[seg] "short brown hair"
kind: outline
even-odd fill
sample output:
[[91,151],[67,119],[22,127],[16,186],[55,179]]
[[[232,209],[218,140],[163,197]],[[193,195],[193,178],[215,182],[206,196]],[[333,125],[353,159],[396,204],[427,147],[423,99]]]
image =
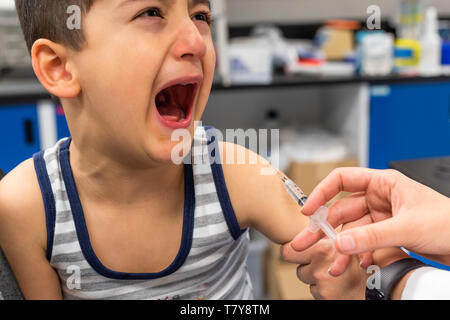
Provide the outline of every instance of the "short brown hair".
[[30,51],[35,41],[41,38],[44,38],[67,46],[76,50],[80,50],[85,40],[84,36],[81,30],[70,30],[67,26],[67,19],[70,17],[66,10],[72,5],[76,5],[81,9],[82,15],[88,12],[95,0],[15,0],[16,8],[27,46]]
[[[77,5],[81,10],[82,14],[86,14],[91,7],[95,0],[15,0],[16,8],[27,46],[30,52],[35,41],[41,38],[44,38],[69,47],[75,50],[81,50],[85,40],[82,30],[70,30],[67,26],[67,20],[69,17],[67,10],[71,5]],[[52,100],[57,104],[61,104],[60,98],[51,95]]]

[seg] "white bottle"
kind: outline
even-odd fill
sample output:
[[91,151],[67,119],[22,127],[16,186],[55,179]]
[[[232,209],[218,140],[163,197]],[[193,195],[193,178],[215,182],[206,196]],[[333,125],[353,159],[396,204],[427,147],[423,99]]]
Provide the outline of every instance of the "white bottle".
[[421,39],[421,60],[419,70],[420,75],[427,76],[433,76],[440,75],[441,71],[442,40],[439,35],[438,18],[438,14],[437,9],[433,7],[428,7],[426,13],[424,28],[424,32]]

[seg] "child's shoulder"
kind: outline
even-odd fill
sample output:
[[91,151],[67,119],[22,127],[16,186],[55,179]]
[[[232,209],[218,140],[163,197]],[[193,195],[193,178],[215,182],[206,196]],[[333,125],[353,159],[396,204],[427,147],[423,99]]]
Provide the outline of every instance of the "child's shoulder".
[[261,175],[267,175],[267,173],[271,173],[270,169],[272,168],[271,164],[265,159],[258,154],[240,145],[223,141],[218,142],[221,158],[221,162],[223,167],[231,171],[238,171],[242,174],[252,176],[254,179],[256,174]]
[[24,237],[33,237],[45,246],[46,241],[45,212],[44,205],[34,167],[34,162],[32,158],[23,162],[5,176],[0,182],[0,231],[10,234],[19,233]]

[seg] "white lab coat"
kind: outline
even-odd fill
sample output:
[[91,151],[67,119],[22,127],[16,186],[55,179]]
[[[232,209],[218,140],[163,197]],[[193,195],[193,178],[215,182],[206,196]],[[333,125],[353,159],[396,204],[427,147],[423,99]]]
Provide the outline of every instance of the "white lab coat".
[[423,267],[413,271],[406,284],[401,297],[402,300],[450,300],[450,271],[447,271],[431,267]]

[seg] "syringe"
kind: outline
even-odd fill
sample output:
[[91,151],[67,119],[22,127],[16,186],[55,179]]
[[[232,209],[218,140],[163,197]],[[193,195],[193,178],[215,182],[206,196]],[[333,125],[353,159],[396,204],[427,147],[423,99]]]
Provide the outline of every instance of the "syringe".
[[[314,214],[310,216],[310,223],[308,226],[308,230],[313,233],[315,233],[321,230],[332,240],[334,246],[334,241],[337,236],[337,232],[335,230],[327,221],[328,212],[328,208],[322,205]],[[304,206],[306,202],[307,198],[306,194],[291,180],[279,171],[278,171],[281,177],[285,187],[288,192],[291,196],[300,206]]]

